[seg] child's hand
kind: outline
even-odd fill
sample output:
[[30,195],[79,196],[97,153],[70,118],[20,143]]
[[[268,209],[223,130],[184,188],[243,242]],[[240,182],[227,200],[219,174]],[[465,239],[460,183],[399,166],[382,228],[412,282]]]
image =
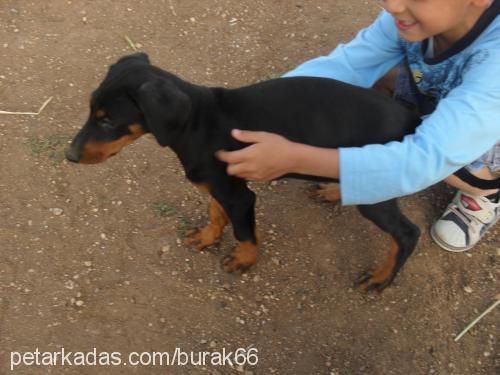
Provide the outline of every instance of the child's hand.
[[221,150],[216,153],[216,157],[222,161],[227,163],[227,173],[244,179],[256,181],[268,181],[274,179],[290,172],[293,165],[293,149],[294,143],[279,135],[267,132],[245,131],[234,129],[231,134],[238,141],[253,144],[240,150],[229,152]]

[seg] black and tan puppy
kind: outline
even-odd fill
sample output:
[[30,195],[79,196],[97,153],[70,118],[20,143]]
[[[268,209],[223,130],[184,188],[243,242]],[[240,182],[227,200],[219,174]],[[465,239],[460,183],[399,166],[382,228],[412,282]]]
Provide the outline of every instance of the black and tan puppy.
[[[73,162],[86,163],[102,162],[145,133],[152,133],[161,146],[168,146],[178,155],[189,181],[212,196],[209,212],[210,222],[205,228],[190,234],[188,241],[200,250],[216,242],[230,221],[239,244],[223,261],[223,268],[229,272],[250,267],[256,262],[258,241],[254,212],[255,196],[244,180],[226,175],[226,165],[213,156],[219,149],[236,150],[246,146],[232,139],[230,132],[233,128],[265,131],[279,134],[292,141],[328,148],[356,146],[397,140],[414,131],[421,119],[389,98],[370,90],[360,88],[329,79],[300,77],[276,79],[236,89],[214,88],[195,85],[152,65],[146,54],[135,54],[121,59],[109,69],[107,76],[91,96],[90,114],[87,122],[76,136],[66,152],[67,159]],[[358,206],[361,213],[391,236],[390,256],[380,267],[364,273],[357,281],[366,289],[382,289],[389,285],[414,249],[419,236],[419,230],[400,211],[395,199],[378,204]],[[308,176],[294,175],[289,177],[328,181]]]

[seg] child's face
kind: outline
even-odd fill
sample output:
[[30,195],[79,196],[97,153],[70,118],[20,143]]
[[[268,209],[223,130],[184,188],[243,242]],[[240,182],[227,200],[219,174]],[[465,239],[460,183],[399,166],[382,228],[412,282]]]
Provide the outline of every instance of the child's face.
[[432,36],[441,36],[451,44],[459,39],[469,31],[476,22],[478,17],[489,4],[489,0],[383,0],[383,6],[388,12],[392,14],[401,37],[411,42],[421,41]]

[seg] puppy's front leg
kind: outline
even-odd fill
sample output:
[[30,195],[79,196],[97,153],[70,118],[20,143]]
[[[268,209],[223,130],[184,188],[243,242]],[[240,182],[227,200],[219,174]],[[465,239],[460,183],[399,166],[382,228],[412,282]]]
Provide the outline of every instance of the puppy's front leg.
[[[195,245],[198,251],[201,251],[207,247],[213,245],[222,235],[225,226],[229,223],[229,219],[222,206],[212,197],[210,203],[208,212],[209,214],[209,224],[203,228],[188,231],[186,243],[189,245]],[[209,189],[204,188],[200,188],[200,190],[205,191]]]
[[222,261],[222,267],[226,272],[230,273],[238,270],[242,271],[246,270],[256,263],[257,259],[257,255],[258,243],[254,243],[250,241],[242,241],[230,254],[225,256]]
[[235,238],[239,241],[239,245],[235,247],[231,253],[222,259],[222,268],[227,272],[233,272],[239,270],[244,271],[257,262],[258,235],[255,220],[255,204],[256,198],[254,193],[248,188],[243,180],[237,179],[232,179],[231,183],[225,186],[221,186],[221,189],[213,192],[214,196],[221,204],[228,216],[232,224]]

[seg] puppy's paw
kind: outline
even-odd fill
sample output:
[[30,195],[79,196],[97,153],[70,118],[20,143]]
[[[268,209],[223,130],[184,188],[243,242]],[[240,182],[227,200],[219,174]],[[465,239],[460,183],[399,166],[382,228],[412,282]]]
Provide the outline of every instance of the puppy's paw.
[[186,236],[185,243],[190,246],[195,246],[198,251],[203,251],[207,247],[212,245],[216,241],[211,236],[207,236],[206,230],[204,233],[204,229],[194,229],[187,231]]
[[257,253],[257,246],[250,242],[241,242],[232,252],[231,254],[224,257],[222,261],[222,266],[223,270],[229,273],[239,270],[244,271],[246,270],[256,263]]
[[239,270],[239,271],[243,272],[249,269],[252,265],[250,264],[244,264],[239,261],[236,257],[231,254],[224,257],[221,264],[223,270],[228,273],[232,273]]
[[336,204],[340,202],[341,198],[339,185],[337,184],[322,183],[317,185],[310,195],[312,198],[320,201],[329,202]]
[[364,292],[368,293],[374,291],[380,293],[387,287],[391,284],[396,274],[391,273],[383,272],[379,269],[371,270],[362,273],[360,276],[355,282],[355,286],[361,288]]

